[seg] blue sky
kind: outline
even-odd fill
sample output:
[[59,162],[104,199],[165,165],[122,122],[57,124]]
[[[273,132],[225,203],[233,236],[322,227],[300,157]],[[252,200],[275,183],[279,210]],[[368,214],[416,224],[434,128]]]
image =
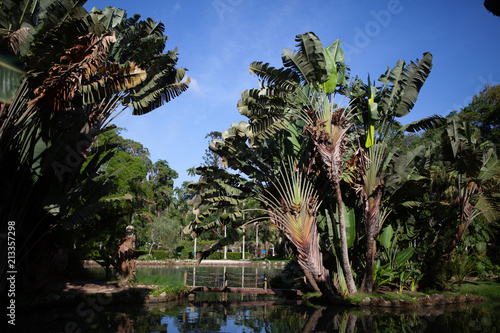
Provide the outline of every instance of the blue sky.
[[351,76],[359,75],[365,82],[369,72],[372,80],[378,78],[388,66],[392,68],[399,58],[408,61],[420,59],[425,51],[434,55],[432,71],[421,91],[415,106],[408,116],[401,119],[404,124],[433,114],[446,115],[469,104],[473,95],[481,91],[486,83],[500,84],[500,17],[496,17],[483,8],[483,1],[459,0],[452,1],[436,0],[385,0],[381,1],[355,0],[267,0],[145,0],[141,1],[119,0],[89,0],[85,6],[89,10],[94,6],[102,9],[108,5],[125,9],[130,17],[137,12],[144,19],[150,17],[165,24],[168,50],[178,47],[179,67],[187,68],[192,81],[189,90],[171,102],[145,116],[132,116],[130,110],[125,111],[114,120],[115,125],[128,129],[123,136],[140,142],[149,149],[152,161],[164,159],[180,174],[174,185],[179,187],[183,181],[192,180],[185,170],[201,165],[208,142],[204,135],[212,131],[225,131],[234,122],[245,120],[238,112],[236,105],[242,91],[257,87],[257,79],[249,74],[248,67],[252,61],[264,61],[281,68],[282,48],[295,49],[295,35],[311,31],[319,37],[325,47],[337,39],[342,42],[347,64],[351,69]]

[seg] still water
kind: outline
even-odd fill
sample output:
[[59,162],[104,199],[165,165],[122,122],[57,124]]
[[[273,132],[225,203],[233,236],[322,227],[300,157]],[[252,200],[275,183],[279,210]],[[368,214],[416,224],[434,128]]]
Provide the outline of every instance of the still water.
[[[19,332],[156,332],[348,332],[455,332],[500,332],[500,303],[488,303],[470,308],[449,307],[430,310],[422,313],[402,312],[385,309],[375,310],[339,307],[314,307],[292,300],[279,299],[264,295],[206,293],[197,296],[195,300],[189,300],[149,305],[111,304],[104,298],[88,295],[85,303],[64,308],[43,310],[20,315],[17,327]],[[183,276],[183,270],[192,268],[154,268],[154,272]],[[261,267],[245,267],[245,272],[250,271],[257,274],[277,274],[278,270]],[[227,267],[226,271],[236,274],[241,273],[241,267]],[[224,267],[211,267],[213,271],[224,270]]]

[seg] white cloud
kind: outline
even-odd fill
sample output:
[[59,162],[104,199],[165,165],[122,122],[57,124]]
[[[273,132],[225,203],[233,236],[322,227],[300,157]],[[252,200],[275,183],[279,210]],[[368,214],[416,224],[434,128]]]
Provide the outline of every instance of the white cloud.
[[199,84],[197,80],[193,78],[191,78],[191,81],[189,85],[189,90],[194,92],[196,93],[200,93],[201,91],[200,85]]

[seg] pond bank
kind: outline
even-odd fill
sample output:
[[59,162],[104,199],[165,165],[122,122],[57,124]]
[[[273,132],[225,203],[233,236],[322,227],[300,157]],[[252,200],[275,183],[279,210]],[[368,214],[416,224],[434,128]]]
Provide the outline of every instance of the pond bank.
[[178,294],[170,295],[163,293],[156,295],[153,294],[157,286],[138,284],[133,284],[114,282],[110,283],[99,281],[55,281],[47,284],[42,292],[37,294],[31,294],[20,298],[17,302],[19,309],[29,310],[39,308],[74,306],[78,306],[81,304],[98,304],[102,305],[115,304],[144,304],[174,301],[188,296],[188,290],[183,291]]
[[[73,306],[98,303],[102,305],[115,304],[151,304],[168,302],[186,298],[191,294],[187,289],[176,295],[169,295],[164,292],[159,294],[154,292],[158,286],[118,283],[119,282],[109,283],[94,281],[59,281],[47,285],[43,293],[24,298],[19,300],[19,308],[28,310],[39,308]],[[425,313],[429,314],[442,313],[451,309],[462,309],[480,304],[486,299],[480,296],[467,294],[463,295],[447,295],[436,294],[416,297],[412,299],[387,299],[383,297],[367,297],[357,304],[342,302],[337,305],[359,307],[364,313]]]
[[[194,260],[155,260],[153,261],[137,261],[137,267],[161,267],[165,266],[169,267],[174,266],[224,266],[222,265],[231,266],[241,266],[258,267],[262,266],[273,267],[284,267],[287,263],[283,261],[263,261],[241,260],[204,260],[200,263]],[[86,260],[82,263],[85,268],[100,267],[98,263],[92,260]]]
[[392,309],[397,308],[403,308],[412,310],[417,309],[427,309],[444,307],[450,305],[475,305],[485,301],[485,298],[480,296],[467,294],[463,295],[450,295],[434,294],[432,295],[428,295],[412,298],[414,299],[397,299],[389,300],[384,298],[383,296],[379,297],[367,297],[361,301],[358,305],[363,308],[375,308],[379,309],[388,308]]

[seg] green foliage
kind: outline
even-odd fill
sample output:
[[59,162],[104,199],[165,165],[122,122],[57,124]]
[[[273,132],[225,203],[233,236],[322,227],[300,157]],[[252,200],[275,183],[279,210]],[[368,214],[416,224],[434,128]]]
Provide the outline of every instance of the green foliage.
[[[226,254],[226,258],[229,260],[241,260],[243,257],[243,253],[241,252],[227,252]],[[245,252],[245,259],[249,259],[251,255],[247,252]]]
[[439,272],[437,276],[437,281],[441,288],[446,289],[450,289],[452,285],[457,284],[460,289],[466,278],[471,276],[474,273],[476,265],[473,257],[464,252],[459,254],[456,250],[450,257],[450,259],[444,263]]
[[374,278],[374,285],[376,289],[386,286],[397,286],[401,293],[405,287],[413,292],[422,277],[421,271],[416,267],[417,263],[410,261],[415,252],[415,247],[408,247],[402,250],[398,249],[405,236],[399,226],[396,232],[390,224],[383,229],[378,238],[383,250],[381,256],[375,261]]
[[493,86],[488,83],[483,90],[478,94],[474,96],[472,102],[458,113],[461,120],[471,123],[479,128],[482,140],[487,140],[497,144],[497,149],[500,144],[500,85]]
[[461,294],[471,294],[481,296],[489,300],[500,301],[500,283],[498,279],[494,280],[477,281],[473,283],[468,283],[466,282],[462,284],[460,291]]
[[1,81],[0,98],[0,102],[10,102],[13,98],[19,87],[22,79],[25,73],[20,65],[18,60],[15,56],[4,51],[0,45],[0,75]]
[[215,260],[219,260],[223,259],[223,253],[221,252],[214,252],[212,253],[211,253],[209,257],[206,259]]
[[182,279],[179,279],[171,276],[151,274],[145,274],[145,272],[138,270],[136,278],[136,283],[152,286],[156,286],[156,288],[152,291],[152,295],[158,296],[163,293],[165,293],[165,296],[179,296],[183,292],[187,290]]
[[154,260],[163,260],[168,259],[173,257],[173,253],[171,251],[161,250],[152,250],[151,254]]
[[144,254],[137,257],[138,262],[139,261],[149,261],[154,260],[154,259],[153,255],[148,254]]
[[[93,245],[103,245],[106,250],[101,250],[101,262],[108,268],[126,224],[135,220],[146,222],[152,217],[147,208],[151,201],[152,192],[145,183],[149,165],[143,164],[144,150],[137,157],[120,148],[116,152],[114,161],[112,150],[117,146],[110,142],[100,144],[98,137],[113,128],[108,123],[119,104],[138,104],[135,113],[146,113],[169,101],[187,88],[187,81],[182,81],[186,70],[176,68],[177,58],[176,51],[163,53],[165,38],[161,24],[156,24],[153,20],[139,21],[139,17],[127,20],[124,11],[109,7],[102,11],[87,12],[80,1],[38,1],[24,0],[20,3],[8,0],[0,2],[0,44],[17,55],[26,74],[11,103],[1,105],[3,112],[0,118],[0,171],[3,187],[0,210],[2,219],[15,221],[19,247],[20,286],[37,286],[51,274],[57,274],[65,265],[59,263],[64,257],[89,253]],[[112,168],[111,174],[104,171],[108,165]],[[120,170],[117,161],[126,167]]]

